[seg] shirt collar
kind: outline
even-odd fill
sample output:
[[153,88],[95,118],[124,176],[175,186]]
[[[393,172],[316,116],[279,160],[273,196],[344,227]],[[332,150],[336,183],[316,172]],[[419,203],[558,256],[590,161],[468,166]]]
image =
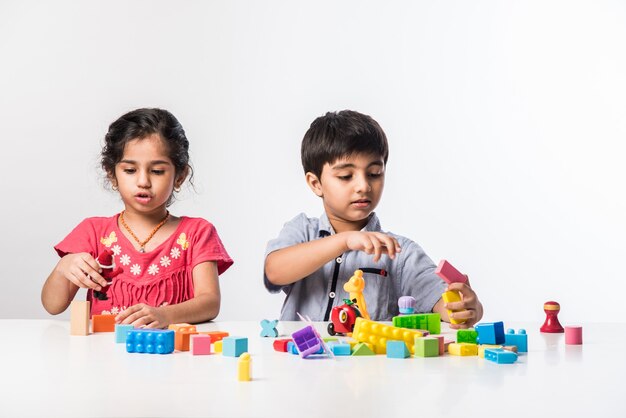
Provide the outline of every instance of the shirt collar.
[[[319,236],[321,237],[329,235],[336,234],[327,216],[326,211],[319,217]],[[369,220],[365,227],[361,230],[371,232],[381,232],[381,227],[380,222],[375,212],[374,211],[371,215]]]

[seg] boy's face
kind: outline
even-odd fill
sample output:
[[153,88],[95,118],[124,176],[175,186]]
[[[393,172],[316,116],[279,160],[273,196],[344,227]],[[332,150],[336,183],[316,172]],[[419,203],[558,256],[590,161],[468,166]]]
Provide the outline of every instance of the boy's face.
[[332,163],[327,163],[323,167],[320,179],[311,172],[306,174],[307,183],[318,196],[322,197],[326,213],[336,233],[347,231],[360,230],[367,224],[369,216],[377,206],[381,198],[384,186],[384,161],[379,155],[363,154],[357,154],[352,156],[342,158]]

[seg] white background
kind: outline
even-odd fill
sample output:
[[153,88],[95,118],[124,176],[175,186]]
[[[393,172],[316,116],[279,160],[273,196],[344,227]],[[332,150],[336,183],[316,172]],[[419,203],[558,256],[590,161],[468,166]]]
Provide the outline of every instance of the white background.
[[0,1],[0,193],[1,197],[0,280],[0,318],[47,318],[39,299],[41,286],[58,259],[52,248],[84,217],[111,215],[123,209],[115,193],[104,189],[98,156],[108,125],[122,114],[137,107],[163,107],[175,113],[189,135],[196,190],[186,190],[171,210],[177,215],[202,216],[214,223],[236,264],[222,276],[222,320],[277,318],[283,297],[266,293],[261,282],[265,243],[278,233],[283,224],[301,211],[318,217],[322,203],[306,188],[299,158],[300,140],[313,119],[329,110],[354,109],[373,116],[387,132],[391,148],[385,194],[377,211],[385,229],[413,238],[436,261],[445,257],[469,276],[485,307],[487,320],[543,321],[542,303],[552,299],[561,302],[561,322],[618,321],[625,285],[624,274],[626,223],[624,144],[626,125],[626,3],[615,1],[450,1],[440,2],[288,1],[95,1]]

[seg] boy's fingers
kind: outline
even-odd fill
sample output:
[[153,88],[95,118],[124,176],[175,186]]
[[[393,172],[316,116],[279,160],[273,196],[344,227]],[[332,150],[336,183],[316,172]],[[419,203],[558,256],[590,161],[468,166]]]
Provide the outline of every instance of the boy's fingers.
[[464,301],[460,301],[458,302],[450,302],[445,304],[445,308],[449,310],[456,311],[464,310],[466,307]]
[[451,313],[451,317],[456,320],[462,320],[473,319],[475,316],[475,311],[473,310],[462,310],[462,311]]

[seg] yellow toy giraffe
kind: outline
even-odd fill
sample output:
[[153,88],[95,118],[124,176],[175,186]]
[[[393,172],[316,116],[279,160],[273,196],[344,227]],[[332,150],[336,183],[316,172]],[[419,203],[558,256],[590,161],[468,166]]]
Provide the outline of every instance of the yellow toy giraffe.
[[363,296],[363,291],[365,286],[365,282],[363,278],[363,270],[356,270],[351,278],[343,285],[344,291],[349,292],[349,297],[357,306],[363,318],[369,320],[370,318],[367,309],[365,300]]

